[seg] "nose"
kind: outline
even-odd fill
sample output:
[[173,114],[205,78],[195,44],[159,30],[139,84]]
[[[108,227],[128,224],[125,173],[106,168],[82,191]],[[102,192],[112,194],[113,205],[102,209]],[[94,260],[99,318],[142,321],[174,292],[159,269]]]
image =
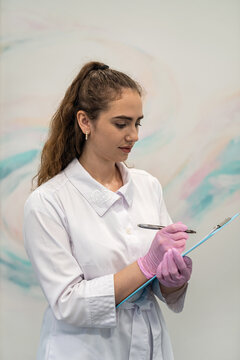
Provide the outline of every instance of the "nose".
[[138,127],[137,129],[134,125],[134,127],[131,127],[131,128],[128,132],[126,136],[126,141],[130,143],[134,143],[138,141]]

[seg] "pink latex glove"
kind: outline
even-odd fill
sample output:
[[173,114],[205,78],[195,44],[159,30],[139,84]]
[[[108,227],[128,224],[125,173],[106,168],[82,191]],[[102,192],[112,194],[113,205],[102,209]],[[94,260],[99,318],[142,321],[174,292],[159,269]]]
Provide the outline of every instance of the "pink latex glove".
[[159,265],[157,269],[156,275],[160,283],[166,287],[180,287],[186,283],[190,279],[192,271],[192,260],[186,256],[182,257],[177,250],[173,248],[166,252],[162,261]]
[[153,240],[149,250],[145,256],[138,259],[137,262],[142,272],[148,280],[149,279],[156,275],[157,268],[160,263],[163,259],[164,255],[169,249],[174,248],[181,254],[185,248],[185,243],[188,238],[188,234],[184,231],[187,230],[187,226],[179,222],[179,223],[169,225],[162,229],[157,232]]

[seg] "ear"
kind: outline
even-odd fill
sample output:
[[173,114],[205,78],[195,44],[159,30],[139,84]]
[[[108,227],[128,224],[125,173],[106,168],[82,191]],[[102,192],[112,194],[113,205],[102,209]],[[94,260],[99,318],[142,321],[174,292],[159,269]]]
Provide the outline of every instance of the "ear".
[[90,134],[90,127],[91,129],[90,121],[87,115],[83,110],[79,110],[77,113],[77,118],[78,124],[84,134]]

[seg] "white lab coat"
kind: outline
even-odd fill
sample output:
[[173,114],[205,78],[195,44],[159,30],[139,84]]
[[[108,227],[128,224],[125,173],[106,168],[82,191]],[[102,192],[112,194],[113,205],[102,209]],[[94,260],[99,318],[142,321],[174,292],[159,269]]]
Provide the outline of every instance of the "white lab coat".
[[157,279],[139,294],[116,309],[115,303],[113,274],[145,254],[149,248],[155,232],[137,227],[138,222],[168,225],[171,221],[165,206],[160,185],[157,179],[143,170],[129,169],[122,163],[117,163],[123,179],[123,186],[116,192],[112,192],[96,181],[81,165],[75,158],[66,169],[36,189],[26,201],[24,211],[24,240],[25,248],[49,305],[45,312],[42,327],[37,360],[128,360],[156,360],[172,360],[173,356],[170,341],[162,314],[155,295],[176,312],[182,311],[186,288],[166,301],[161,294]]

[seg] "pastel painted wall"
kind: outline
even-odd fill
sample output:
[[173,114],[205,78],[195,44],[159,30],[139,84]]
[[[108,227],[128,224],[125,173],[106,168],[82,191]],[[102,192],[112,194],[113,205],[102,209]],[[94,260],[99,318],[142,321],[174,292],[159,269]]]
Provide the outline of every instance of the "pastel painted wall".
[[[22,226],[23,204],[30,192],[31,178],[35,175],[39,162],[40,152],[46,136],[49,121],[70,82],[85,62],[94,59],[102,61],[117,69],[128,73],[141,83],[145,89],[144,104],[144,118],[139,141],[129,160],[129,164],[146,170],[158,177],[164,188],[166,202],[173,220],[181,220],[199,232],[189,240],[189,247],[196,242],[218,222],[240,210],[240,2],[233,0],[160,1],[154,0],[91,1],[73,0],[65,1],[1,0],[1,25],[0,102],[1,147],[0,152],[1,239],[0,267],[1,271],[0,338],[0,358],[6,360],[29,360],[35,357],[42,317],[46,304],[23,248]],[[240,358],[239,262],[240,244],[239,238],[240,220],[236,220],[204,245],[191,254],[195,266],[184,309],[180,315],[173,314],[162,306],[171,336],[176,360],[200,360],[204,359],[235,360]]]

